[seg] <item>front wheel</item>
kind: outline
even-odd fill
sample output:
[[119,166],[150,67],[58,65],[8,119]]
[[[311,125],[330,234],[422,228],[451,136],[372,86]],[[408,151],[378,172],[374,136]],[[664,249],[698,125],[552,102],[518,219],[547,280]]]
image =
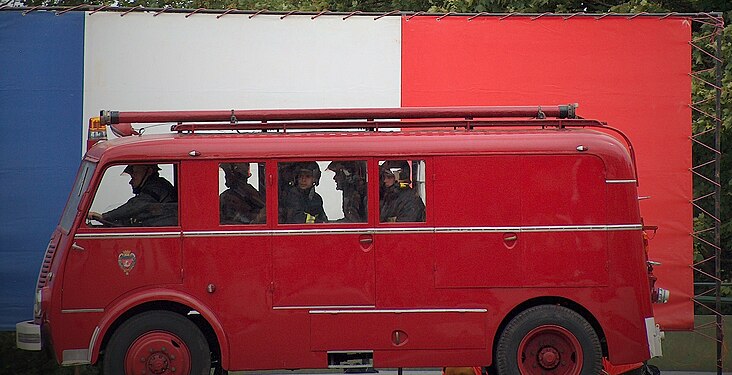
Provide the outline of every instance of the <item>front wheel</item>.
[[496,351],[496,368],[499,375],[516,374],[530,375],[539,374],[566,375],[598,375],[602,369],[602,352],[597,334],[589,323],[577,313],[565,307],[554,305],[543,305],[530,308],[522,312],[512,319],[501,333]]
[[211,366],[209,349],[206,339],[203,334],[193,322],[181,315],[166,311],[151,311],[134,316],[122,324],[113,334],[107,346],[103,360],[103,366],[104,374],[124,375],[131,374],[191,374],[200,375],[209,374]]

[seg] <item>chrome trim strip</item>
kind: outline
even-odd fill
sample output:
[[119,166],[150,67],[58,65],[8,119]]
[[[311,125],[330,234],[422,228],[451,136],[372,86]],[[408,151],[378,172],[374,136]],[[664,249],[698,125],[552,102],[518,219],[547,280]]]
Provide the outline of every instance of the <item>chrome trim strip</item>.
[[634,184],[638,182],[637,181],[636,179],[619,179],[617,180],[605,180],[606,184],[621,184],[630,183]]
[[547,226],[508,226],[486,227],[434,227],[380,228],[336,228],[300,229],[226,230],[171,232],[115,233],[92,233],[76,234],[74,238],[85,239],[124,238],[130,237],[139,238],[173,238],[181,236],[190,237],[235,236],[277,236],[300,235],[343,234],[394,234],[417,233],[490,233],[513,232],[556,232],[579,231],[604,231],[637,230],[643,229],[641,224],[616,224],[610,225],[598,224],[596,225]]
[[63,313],[97,313],[104,312],[104,308],[88,308],[86,309],[64,309],[60,311]]
[[309,310],[318,309],[374,309],[376,305],[360,305],[356,306],[275,306],[271,309],[276,310],[296,310],[305,309]]
[[517,232],[521,231],[521,227],[515,226],[513,227],[448,227],[434,228],[435,233],[476,233],[474,232],[483,233],[506,232]]
[[630,224],[626,225],[590,225],[568,226],[544,226],[526,227],[522,227],[517,231],[521,233],[528,232],[569,232],[578,231],[576,232],[585,231],[613,231],[636,230],[642,230],[642,225],[638,224]]
[[187,231],[182,233],[186,237],[215,236],[275,236],[298,235],[336,234],[374,234],[374,228],[366,228],[362,229],[354,228],[336,228],[338,229],[321,228],[317,229],[300,229],[296,230],[292,229],[265,230],[243,230],[221,231]]
[[196,237],[219,236],[271,236],[273,231],[271,230],[233,230],[231,231],[191,231],[183,232],[183,237]]
[[90,341],[88,353],[89,353],[88,360],[90,362],[91,362],[91,358],[93,351],[93,349],[97,340],[101,330],[99,326],[96,326],[91,339]]
[[183,232],[177,231],[179,232],[141,232],[109,233],[91,233],[75,234],[74,239],[90,239],[113,238],[125,238],[129,237],[140,238],[172,238],[181,236]]
[[308,312],[311,314],[359,314],[382,313],[400,314],[405,313],[486,313],[488,309],[384,309],[380,310],[312,310]]
[[341,234],[393,234],[416,233],[492,233],[515,232],[521,233],[532,232],[559,232],[582,231],[611,231],[642,230],[642,224],[617,224],[609,225],[600,224],[594,225],[552,226],[517,226],[495,227],[430,227],[408,228],[383,228],[351,229],[347,228],[337,229],[260,230],[223,231],[193,231],[183,232],[184,237],[231,236],[275,236],[298,235]]

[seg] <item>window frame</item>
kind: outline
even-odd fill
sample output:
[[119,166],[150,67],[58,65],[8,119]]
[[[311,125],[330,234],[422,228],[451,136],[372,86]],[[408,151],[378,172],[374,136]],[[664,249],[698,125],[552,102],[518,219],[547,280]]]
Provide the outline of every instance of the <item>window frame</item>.
[[[78,227],[95,231],[126,231],[135,230],[154,231],[160,228],[174,228],[179,230],[182,227],[181,222],[182,218],[181,207],[181,195],[180,176],[181,164],[179,160],[148,160],[142,161],[138,160],[130,161],[114,161],[104,164],[100,170],[98,163],[95,173],[100,173],[92,182],[91,189],[87,189],[90,195],[89,200],[83,214],[83,219]],[[91,225],[91,220],[87,219],[88,214],[91,210],[106,175],[111,168],[119,166],[135,165],[136,164],[145,164],[168,165],[172,166],[172,181],[169,181],[176,190],[177,198],[177,202],[176,224],[163,226],[115,226]],[[125,200],[122,204],[109,210],[116,209],[127,202]]]

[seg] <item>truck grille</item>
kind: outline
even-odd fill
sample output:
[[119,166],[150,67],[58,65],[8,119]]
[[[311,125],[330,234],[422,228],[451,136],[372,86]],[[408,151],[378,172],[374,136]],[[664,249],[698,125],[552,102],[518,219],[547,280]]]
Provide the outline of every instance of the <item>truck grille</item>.
[[38,279],[37,290],[41,289],[46,285],[48,276],[57,246],[56,240],[55,242],[53,237],[47,247]]

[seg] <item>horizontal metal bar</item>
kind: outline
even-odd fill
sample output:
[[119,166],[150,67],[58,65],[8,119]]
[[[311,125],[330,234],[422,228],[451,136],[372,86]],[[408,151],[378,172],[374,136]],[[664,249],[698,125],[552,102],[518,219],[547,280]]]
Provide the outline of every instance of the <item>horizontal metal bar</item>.
[[[695,296],[694,299],[700,302],[716,302],[716,296]],[[720,297],[720,301],[723,303],[727,304],[732,303],[732,297]]]
[[488,309],[454,309],[444,308],[442,309],[391,309],[369,310],[313,310],[308,313],[313,314],[372,314],[376,313],[391,314],[424,313],[486,313]]
[[[630,19],[630,17],[639,18],[657,18],[661,19],[674,18],[691,18],[695,20],[719,20],[722,16],[722,12],[702,13],[679,13],[675,12],[667,13],[586,13],[580,12],[574,13],[489,13],[482,12],[480,16],[489,17],[525,17],[534,18],[539,16],[544,17],[590,17],[595,18],[602,17],[623,18]],[[157,12],[164,8],[120,7],[84,4],[74,11],[97,11],[103,9],[110,12],[124,12],[131,9],[137,12]],[[45,11],[62,11],[70,7],[61,6],[41,6],[37,7],[2,7],[0,11],[18,10],[23,11],[30,9]],[[442,16],[446,13],[413,12],[409,11],[397,11],[392,16],[409,16],[416,15],[429,17]],[[207,14],[221,14],[231,9],[204,9],[198,13]],[[196,10],[187,8],[170,8],[167,12],[188,14]],[[253,14],[260,10],[242,10],[234,9],[227,14]],[[382,16],[385,12],[363,12],[358,16]],[[473,16],[477,13],[451,13],[450,16],[457,17]],[[311,11],[297,11],[298,15],[316,15],[322,13]],[[268,11],[267,14],[280,15],[291,13],[287,11]],[[351,12],[328,12],[328,15],[346,16]]]
[[[226,230],[206,231],[193,231],[183,232],[183,236],[188,237],[233,236],[276,236],[299,235],[349,235],[374,234],[434,233],[440,234],[449,233],[500,233],[509,232],[524,233],[551,232],[626,231],[642,230],[642,224],[628,224],[608,225],[600,224],[598,225],[556,226],[523,226],[491,227],[419,227],[379,228],[372,227],[366,228],[326,228],[319,226],[315,228],[299,229]],[[130,232],[129,236],[135,236]]]
[[273,306],[272,310],[303,310],[324,309],[371,309],[375,308],[375,305],[360,305],[356,306]]
[[99,313],[104,312],[104,308],[83,308],[81,309],[64,309],[60,311],[63,313]]
[[74,239],[89,239],[112,238],[124,238],[128,237],[143,238],[171,238],[180,237],[182,234],[182,232],[101,232],[97,233],[79,233],[75,234]]
[[430,128],[445,129],[468,129],[494,127],[549,127],[553,128],[580,127],[605,127],[602,122],[595,120],[567,119],[515,119],[513,120],[459,120],[425,121],[333,121],[335,120],[312,122],[252,122],[231,124],[215,123],[199,123],[193,124],[189,123],[172,125],[171,131],[183,132],[212,131],[243,131],[278,130],[305,130],[372,129],[377,130],[387,128],[412,129],[426,129]]
[[174,111],[147,111],[143,112],[127,111],[102,111],[100,115],[102,124],[133,123],[198,122],[229,122],[233,125],[239,122],[248,121],[312,121],[397,119],[459,119],[512,118],[521,117],[532,118],[543,117],[560,118],[576,118],[574,113],[576,105],[544,105],[540,106],[495,106],[451,107],[413,107],[391,108],[334,108],[330,109],[240,110]]
[[[713,282],[694,282],[693,285],[708,286],[714,286],[717,284]],[[721,283],[721,286],[732,286],[732,283]],[[731,296],[730,298],[732,298]]]

